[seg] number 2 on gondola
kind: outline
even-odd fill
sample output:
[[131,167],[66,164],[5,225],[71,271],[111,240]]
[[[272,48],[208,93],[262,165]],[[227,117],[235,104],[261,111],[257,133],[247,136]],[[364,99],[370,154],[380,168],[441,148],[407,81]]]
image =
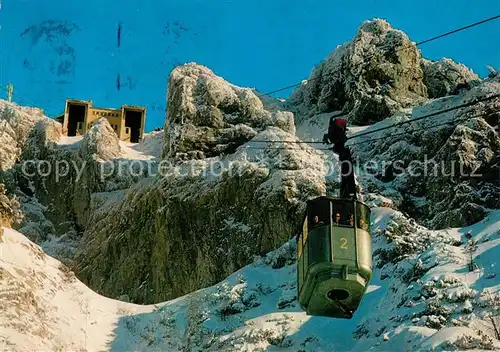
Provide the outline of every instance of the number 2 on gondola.
[[340,248],[343,249],[348,249],[347,244],[348,242],[346,238],[345,237],[341,237],[340,240],[341,243]]

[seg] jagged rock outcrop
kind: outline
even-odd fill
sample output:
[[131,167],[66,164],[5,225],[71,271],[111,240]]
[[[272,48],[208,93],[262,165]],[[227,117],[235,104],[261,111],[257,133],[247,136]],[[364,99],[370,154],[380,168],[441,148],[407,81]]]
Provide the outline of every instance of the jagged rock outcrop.
[[11,168],[16,163],[26,144],[30,132],[36,123],[46,118],[41,110],[37,108],[22,107],[14,103],[10,103],[4,100],[0,100],[0,171],[5,171]]
[[[94,195],[87,229],[76,259],[80,278],[99,291],[114,297],[127,294],[133,302],[150,303],[172,298],[214,283],[248,263],[255,255],[276,248],[296,232],[301,220],[305,202],[310,197],[325,193],[325,170],[322,154],[307,146],[287,149],[281,150],[263,150],[259,152],[242,147],[237,153],[220,159],[190,160],[166,169],[163,174],[135,185],[128,191]],[[270,127],[254,138],[261,140],[294,140],[294,136],[275,127]]]
[[[500,138],[493,125],[488,124],[486,118],[493,112],[500,109],[500,98],[492,100],[385,131],[365,137],[365,143],[361,143],[353,147],[354,155],[362,165],[373,164],[379,166],[367,173],[376,177],[365,177],[362,182],[368,191],[378,193],[392,200],[396,208],[408,211],[413,217],[427,219],[427,225],[433,228],[453,227],[469,225],[482,219],[490,208],[499,208],[500,180]],[[488,81],[457,97],[434,101],[422,108],[398,114],[385,121],[370,127],[367,131],[400,122],[406,121],[433,111],[438,111],[478,99],[500,93],[500,83],[496,81]]]
[[341,110],[349,112],[348,120],[355,124],[369,124],[383,119],[390,116],[400,109],[424,101],[427,96],[427,90],[423,80],[423,73],[420,64],[420,51],[404,32],[392,28],[386,21],[378,19],[370,21],[365,21],[360,27],[355,37],[350,41],[338,47],[324,61],[315,67],[308,80],[292,93],[288,106],[302,118],[319,113]]
[[21,158],[23,160],[40,160],[45,159],[52,153],[53,153],[56,147],[56,142],[59,141],[62,136],[62,125],[57,121],[45,118],[36,122],[28,132],[28,138],[25,146],[22,151]]
[[20,207],[19,202],[16,198],[11,197],[7,195],[6,190],[4,184],[0,183],[0,227],[4,226],[9,227],[22,216],[19,207]]
[[480,80],[479,76],[470,69],[461,63],[457,63],[448,58],[443,58],[440,60],[435,62],[424,59],[421,60],[421,65],[424,75],[423,79],[426,86],[430,98],[437,98],[452,94],[456,94],[461,89],[469,89],[473,83],[478,82]]
[[435,214],[432,220],[433,227],[442,228],[448,226],[454,227],[464,225],[468,225],[479,221],[485,217],[489,209],[500,209],[500,138],[496,131],[481,118],[476,118],[456,127],[446,142],[433,159],[438,165],[443,165],[443,169],[448,177],[430,175],[427,179],[427,193],[430,200],[429,207],[429,214]]
[[230,84],[205,67],[194,63],[178,66],[173,70],[169,78],[167,119],[165,125],[165,143],[163,155],[168,158],[202,158],[235,152],[236,148],[252,138],[261,130],[268,126],[276,126],[294,135],[295,130],[293,116],[290,112],[266,110],[258,96],[250,88],[241,88]]
[[[277,144],[268,149],[265,144],[246,142],[254,137],[259,140],[296,140],[292,114],[276,110],[268,112],[252,91],[230,85],[203,66],[188,64],[174,70],[169,80],[169,107],[166,126],[164,154],[168,161],[156,176],[147,179],[126,190],[92,195],[90,216],[83,241],[76,258],[80,277],[94,288],[114,297],[127,294],[133,302],[149,303],[172,298],[214,283],[248,263],[254,256],[277,247],[296,232],[301,220],[306,200],[310,197],[325,193],[325,178],[324,155],[304,144],[291,148],[284,144]],[[214,156],[239,147],[233,155]],[[182,161],[182,155],[190,159]]]
[[[66,236],[71,233],[72,240],[86,225],[91,194],[106,190],[109,180],[113,180],[113,187],[119,188],[119,177],[114,177],[118,172],[123,179],[127,177],[127,167],[120,171],[115,165],[120,155],[120,145],[117,137],[107,120],[98,120],[75,147],[57,144],[62,135],[61,124],[45,117],[35,123],[27,133],[26,143],[20,154],[19,163],[3,175],[7,180],[15,179],[16,188],[12,191],[17,193],[22,202],[22,209],[26,216],[16,227],[34,241],[41,243],[52,236]],[[132,181],[124,186],[128,187]],[[112,170],[107,170],[103,165]]]
[[120,148],[119,139],[107,119],[101,118],[100,120],[96,121],[90,129],[84,136],[81,145],[79,153],[82,158],[87,159],[91,158],[104,161],[116,158],[120,155]]

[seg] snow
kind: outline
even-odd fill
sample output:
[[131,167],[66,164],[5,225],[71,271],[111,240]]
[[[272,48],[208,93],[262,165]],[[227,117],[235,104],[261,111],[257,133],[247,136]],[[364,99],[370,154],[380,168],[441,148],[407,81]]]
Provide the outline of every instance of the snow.
[[[351,320],[306,316],[296,302],[295,240],[291,240],[275,251],[236,272],[219,284],[164,303],[142,306],[106,298],[92,291],[79,281],[59,262],[43,253],[41,249],[18,232],[4,227],[3,242],[0,242],[0,269],[3,279],[0,283],[0,303],[8,308],[0,312],[4,333],[0,341],[0,348],[20,350],[47,349],[100,351],[105,350],[162,350],[179,351],[188,346],[193,350],[234,350],[251,351],[259,349],[319,351],[346,350],[363,351],[369,348],[402,350],[415,348],[427,349],[454,343],[480,343],[487,337],[479,337],[471,326],[484,323],[479,317],[471,318],[469,327],[457,326],[438,330],[421,325],[427,319],[415,318],[395,324],[393,329],[387,325],[399,299],[392,287],[399,273],[396,265],[393,280],[382,279],[382,270],[377,269],[359,308]],[[464,272],[460,256],[454,261],[445,261],[432,268],[416,283],[409,285],[404,291],[413,292],[423,283],[438,283],[442,280],[455,283],[440,289],[449,302],[460,302],[464,294],[471,298],[465,301],[464,309],[474,309],[480,316],[475,299],[486,288],[490,295],[500,292],[498,262],[500,255],[500,211],[492,211],[485,220],[469,227],[428,232],[432,237],[447,236],[455,240],[468,233],[479,242],[474,257],[482,271],[475,273]],[[401,214],[393,209],[380,207],[372,209],[372,222],[374,234],[391,229]],[[374,250],[391,247],[382,235],[373,235]],[[439,258],[444,247],[430,248],[419,257]],[[404,308],[410,318],[422,310],[422,301]],[[369,333],[357,340],[351,337],[363,326],[369,329]],[[227,225],[232,227],[241,225],[228,218]],[[487,272],[495,272],[496,278],[487,278]],[[28,316],[16,314],[19,310],[30,312]],[[374,333],[383,329],[384,333],[375,337]],[[28,296],[33,293],[32,299],[15,298]]]
[[[159,132],[151,132],[145,134],[143,140],[139,143],[132,143],[119,140],[121,152],[121,156],[123,159],[134,160],[141,160],[146,161],[160,159],[163,146],[163,131]],[[83,136],[71,136],[73,137],[63,136],[57,143],[58,146],[62,148],[69,148],[76,149],[80,147]]]
[[21,234],[11,229],[3,228],[3,235],[0,244],[0,270],[2,277],[0,295],[0,302],[3,307],[0,311],[2,330],[0,350],[17,350],[80,350],[97,351],[105,349],[112,338],[111,334],[122,309],[135,314],[149,311],[153,308],[124,303],[103,297],[89,289],[69,273],[65,274],[62,263],[44,254],[40,248]]
[[121,157],[125,159],[134,160],[153,160],[157,158],[153,155],[147,154],[141,151],[141,149],[137,147],[137,145],[133,143],[123,142],[125,141],[120,141]]
[[142,153],[144,155],[149,155],[154,157],[160,159],[163,148],[164,138],[164,131],[155,131],[157,132],[152,132],[145,134],[142,141],[138,144],[133,145],[131,148],[137,151]]
[[83,137],[84,136],[74,136],[70,137],[66,136],[64,136],[56,143],[60,146],[70,146],[70,145],[74,147],[79,146],[79,144],[81,141]]

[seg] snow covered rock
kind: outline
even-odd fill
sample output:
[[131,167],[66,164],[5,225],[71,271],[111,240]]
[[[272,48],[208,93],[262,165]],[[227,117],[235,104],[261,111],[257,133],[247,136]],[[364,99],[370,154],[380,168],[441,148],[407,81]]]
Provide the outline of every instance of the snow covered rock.
[[461,63],[457,63],[448,58],[443,58],[435,62],[425,59],[421,59],[421,64],[424,75],[424,81],[430,98],[437,98],[452,94],[457,94],[460,89],[469,89],[474,82],[479,82],[480,80],[479,76],[470,69]]
[[320,113],[341,110],[349,112],[348,118],[351,123],[358,124],[369,124],[383,119],[390,116],[400,109],[424,101],[427,96],[427,90],[423,80],[423,73],[420,64],[420,52],[406,34],[401,31],[394,29],[385,21],[381,19],[375,19],[370,21],[366,21],[360,26],[356,35],[352,40],[338,47],[321,63],[315,67],[308,80],[292,93],[288,106],[302,118]]
[[[77,256],[80,278],[91,286],[113,297],[128,293],[132,302],[156,302],[178,296],[215,283],[251,261],[254,255],[261,254],[278,247],[298,231],[307,199],[325,193],[325,176],[324,155],[307,145],[280,145],[281,149],[268,148],[250,141],[233,154],[224,157],[190,160],[166,167],[161,174],[134,185],[131,189],[116,194],[112,200],[99,199],[94,195],[86,232]],[[261,140],[297,140],[294,136],[276,127],[269,127],[254,138]],[[262,147],[257,151],[247,147]]]
[[120,148],[119,139],[107,119],[101,118],[100,120],[96,121],[83,137],[80,149],[80,155],[84,158],[88,158],[90,157],[102,160],[107,160],[118,157],[120,154]]
[[[433,220],[434,227],[439,228],[447,226],[460,226],[472,224],[484,218],[487,212],[487,208],[500,208],[500,174],[497,163],[500,156],[500,137],[491,126],[482,119],[472,119],[456,128],[446,142],[433,159],[437,163],[444,166],[450,177],[436,176],[432,175],[427,178],[428,196],[431,201],[429,212],[436,214]],[[459,166],[461,170],[452,170]]]
[[62,138],[62,125],[57,121],[46,118],[38,121],[31,130],[26,144],[22,154],[21,158],[25,160],[32,159],[45,159],[54,150],[56,143]]
[[19,106],[14,103],[10,103],[4,100],[0,100],[0,171],[4,171],[10,169],[16,162],[23,150],[27,141],[31,131],[37,122],[47,119],[40,109]]
[[17,220],[21,217],[21,213],[19,208],[20,206],[19,201],[15,198],[8,196],[6,192],[4,184],[0,183],[0,228],[3,226],[9,227]]
[[[431,101],[419,107],[402,111],[364,130],[368,132],[399,123],[406,123],[401,126],[361,137],[352,148],[354,157],[359,163],[358,175],[367,192],[381,195],[392,201],[392,207],[406,211],[416,218],[428,220],[427,225],[432,228],[468,225],[483,219],[488,209],[500,207],[498,202],[500,191],[500,138],[494,127],[487,122],[488,117],[500,108],[500,99],[494,99],[413,122],[413,119],[500,93],[500,83],[493,80],[483,82],[463,94]],[[364,166],[372,163],[377,166],[372,170]],[[369,199],[376,199],[380,196],[367,195]]]
[[[62,137],[61,124],[41,114],[39,110],[20,107],[14,104],[4,103],[3,118],[0,123],[4,128],[0,133],[11,139],[0,145],[0,157],[2,164],[11,166],[0,174],[0,180],[12,194],[16,194],[21,202],[21,210],[24,215],[23,220],[13,225],[37,243],[51,242],[50,248],[59,247],[57,253],[74,253],[78,240],[78,236],[85,226],[92,193],[110,191],[122,188],[126,188],[145,176],[130,166],[126,155],[122,155],[120,143],[114,131],[105,119],[96,122],[84,137]],[[134,160],[137,169],[149,170],[141,164],[147,162],[147,157],[142,156],[140,152],[130,151],[128,147],[124,147],[136,158],[141,158],[145,160]],[[148,141],[149,148],[155,148],[161,155],[162,135],[159,142]],[[63,241],[71,244],[69,251],[59,246]],[[8,151],[6,158],[2,158],[2,151]],[[18,163],[11,163],[12,156]],[[73,144],[70,139],[75,139]],[[141,144],[136,146],[145,147]]]
[[168,103],[167,118],[165,124],[165,142],[163,154],[165,158],[199,158],[197,159],[235,152],[236,148],[252,138],[261,130],[268,126],[276,126],[287,132],[294,134],[295,130],[293,116],[290,112],[266,110],[262,102],[251,89],[234,86],[216,75],[206,67],[194,63],[190,63],[176,68],[170,73],[167,97]]

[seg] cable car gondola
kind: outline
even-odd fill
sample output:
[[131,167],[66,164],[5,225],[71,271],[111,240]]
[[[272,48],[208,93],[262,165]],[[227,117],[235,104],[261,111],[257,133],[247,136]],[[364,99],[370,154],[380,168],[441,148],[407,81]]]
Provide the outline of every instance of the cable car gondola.
[[298,301],[302,308],[309,315],[333,317],[350,319],[359,305],[366,290],[372,275],[372,251],[370,229],[370,210],[368,206],[357,199],[352,166],[345,161],[351,162],[351,155],[349,149],[344,146],[346,138],[345,133],[345,120],[331,118],[329,129],[324,141],[334,144],[333,150],[339,155],[339,159],[342,163],[342,173],[340,198],[323,196],[308,201],[302,231],[297,237],[298,244],[297,257]]

